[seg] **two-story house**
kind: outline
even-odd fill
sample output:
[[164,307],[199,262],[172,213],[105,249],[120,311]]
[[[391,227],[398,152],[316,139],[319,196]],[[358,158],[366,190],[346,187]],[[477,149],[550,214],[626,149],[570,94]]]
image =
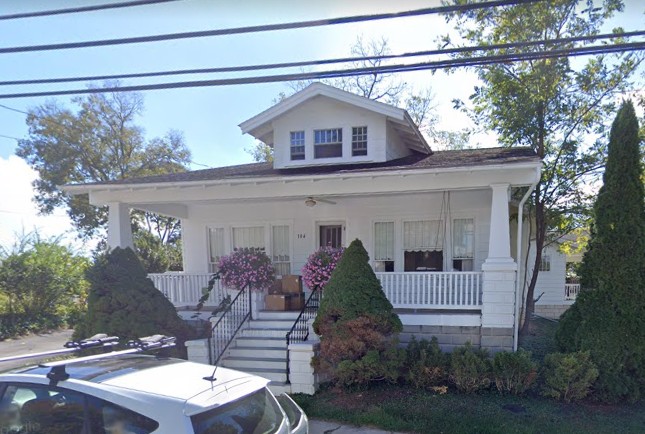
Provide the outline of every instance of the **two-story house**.
[[[195,304],[219,258],[240,247],[265,248],[279,274],[298,274],[309,255],[320,246],[341,246],[358,237],[364,244],[385,292],[405,324],[403,342],[412,334],[438,337],[442,345],[448,348],[468,342],[494,349],[512,349],[516,342],[518,302],[518,245],[523,252],[528,230],[517,226],[518,199],[526,199],[540,175],[541,161],[530,148],[498,148],[446,151],[434,151],[405,110],[368,99],[317,82],[239,125],[242,131],[274,148],[274,161],[248,164],[95,184],[65,186],[70,194],[89,194],[92,204],[109,206],[109,246],[131,246],[129,215],[131,208],[181,218],[184,272],[151,276],[155,282],[177,305]],[[279,330],[259,344],[283,346],[284,336],[298,312],[275,319],[261,315],[245,328]],[[250,354],[242,352],[229,366],[251,369]]]

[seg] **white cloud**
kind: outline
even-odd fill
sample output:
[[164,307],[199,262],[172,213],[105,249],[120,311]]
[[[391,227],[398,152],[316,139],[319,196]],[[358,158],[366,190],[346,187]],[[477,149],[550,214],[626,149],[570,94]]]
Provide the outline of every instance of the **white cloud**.
[[32,183],[37,177],[37,173],[28,166],[21,158],[12,155],[7,158],[0,158],[0,246],[9,246],[13,244],[17,234],[38,230],[43,237],[63,236],[66,243],[76,244],[75,235],[70,220],[62,210],[58,210],[51,216],[40,216],[32,199],[34,194]]

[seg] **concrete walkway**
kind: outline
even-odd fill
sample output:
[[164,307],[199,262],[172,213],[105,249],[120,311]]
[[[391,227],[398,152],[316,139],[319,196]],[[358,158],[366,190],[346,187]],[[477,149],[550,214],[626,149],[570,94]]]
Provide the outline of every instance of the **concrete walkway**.
[[374,428],[357,427],[348,425],[344,425],[336,422],[332,422],[317,420],[310,420],[309,427],[309,434],[405,434],[391,431],[387,431]]
[[[62,349],[64,344],[71,339],[73,330],[64,330],[45,333],[33,334],[17,338],[0,341],[0,356],[2,357]],[[20,367],[33,365],[37,363],[39,359],[29,359],[22,361],[0,363],[0,372]]]

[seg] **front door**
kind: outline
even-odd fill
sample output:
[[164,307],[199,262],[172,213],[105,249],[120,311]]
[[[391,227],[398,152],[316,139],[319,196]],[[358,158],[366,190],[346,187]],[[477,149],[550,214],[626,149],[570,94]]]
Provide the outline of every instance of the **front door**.
[[342,246],[342,235],[343,229],[342,225],[319,225],[319,243],[320,247],[327,247],[338,248]]

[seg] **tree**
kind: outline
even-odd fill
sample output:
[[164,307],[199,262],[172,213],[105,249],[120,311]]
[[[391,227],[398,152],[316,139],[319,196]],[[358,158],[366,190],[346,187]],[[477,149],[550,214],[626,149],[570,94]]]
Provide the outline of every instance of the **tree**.
[[314,330],[321,338],[321,349],[317,364],[322,370],[330,373],[334,381],[343,385],[367,385],[371,381],[386,379],[394,381],[398,378],[398,367],[403,361],[402,356],[396,349],[397,342],[396,337],[402,328],[401,322],[383,291],[380,283],[369,263],[369,257],[359,239],[353,241],[343,254],[325,287],[319,311],[313,324]]
[[0,312],[8,315],[8,322],[20,317],[25,322],[36,328],[51,326],[56,327],[66,322],[73,321],[83,309],[88,287],[85,277],[85,272],[90,263],[87,259],[72,252],[68,247],[61,245],[58,239],[43,239],[36,233],[21,235],[14,248],[0,254],[0,293],[6,300],[5,312]]
[[[549,242],[548,234],[552,232],[568,233],[583,220],[589,206],[589,192],[582,187],[599,173],[604,165],[605,143],[601,138],[614,108],[614,95],[630,87],[629,79],[643,58],[629,55],[600,55],[589,58],[582,66],[565,58],[524,61],[476,67],[480,83],[471,96],[472,108],[459,101],[458,105],[470,114],[476,123],[497,133],[502,146],[530,146],[543,161],[542,176],[533,193],[530,211],[535,224],[534,245],[536,252],[530,280],[524,296],[524,319],[529,318],[534,309],[534,295],[543,249]],[[446,16],[468,45],[485,45],[536,40],[552,40],[598,33],[605,20],[624,7],[621,1],[610,1],[597,8],[592,5],[583,10],[579,0],[555,0],[527,4],[454,13]],[[570,48],[573,43],[556,43],[547,45],[521,48],[522,52]],[[453,0],[454,4],[472,4],[473,0]],[[513,52],[518,50],[495,50],[490,55]],[[524,335],[528,330],[528,320],[521,329]],[[451,44],[450,37],[444,37],[444,43]]]
[[558,342],[562,349],[570,351],[589,351],[600,372],[597,386],[603,398],[613,401],[625,398],[636,401],[645,393],[645,195],[643,184],[638,120],[631,102],[624,102],[620,109],[612,126],[606,167],[603,177],[603,183],[594,206],[595,219],[588,249],[584,256],[581,273],[586,287],[570,310],[564,314],[557,333]]
[[88,310],[84,319],[76,328],[74,334],[76,340],[100,333],[106,333],[127,340],[157,334],[173,335],[183,342],[190,336],[189,328],[178,315],[174,306],[162,293],[155,288],[134,252],[129,248],[116,248],[97,258],[88,272],[90,287],[88,299]]
[[[466,147],[470,133],[466,130],[454,132],[440,130],[437,125],[439,120],[434,102],[434,97],[429,87],[419,90],[415,89],[408,83],[400,79],[398,75],[393,73],[375,73],[370,75],[361,75],[322,80],[322,82],[341,89],[370,99],[405,108],[408,112],[420,131],[444,147],[454,149]],[[392,54],[386,38],[364,40],[360,35],[351,47],[350,54],[354,57],[371,57]],[[250,149],[246,149],[255,161],[273,161],[273,149],[262,142],[258,142]],[[273,103],[277,103],[294,93],[304,89],[315,81],[309,80],[290,83],[290,92],[281,92]],[[382,66],[384,61],[377,58],[352,62],[350,68],[365,68]]]
[[[30,110],[26,120],[29,130],[29,137],[19,142],[16,154],[25,159],[40,176],[34,183],[36,193],[35,200],[42,214],[51,214],[56,207],[65,207],[73,223],[83,236],[92,236],[107,223],[107,208],[90,205],[88,195],[68,196],[58,187],[68,183],[102,182],[133,177],[185,171],[190,160],[190,151],[186,148],[181,132],[171,130],[164,137],[145,140],[143,129],[134,123],[143,110],[143,98],[141,94],[131,92],[93,93],[71,100],[79,108],[76,112],[55,102],[49,102]],[[159,233],[164,242],[176,236],[179,223],[173,219],[155,217],[151,214],[133,213],[134,222],[139,226]]]

